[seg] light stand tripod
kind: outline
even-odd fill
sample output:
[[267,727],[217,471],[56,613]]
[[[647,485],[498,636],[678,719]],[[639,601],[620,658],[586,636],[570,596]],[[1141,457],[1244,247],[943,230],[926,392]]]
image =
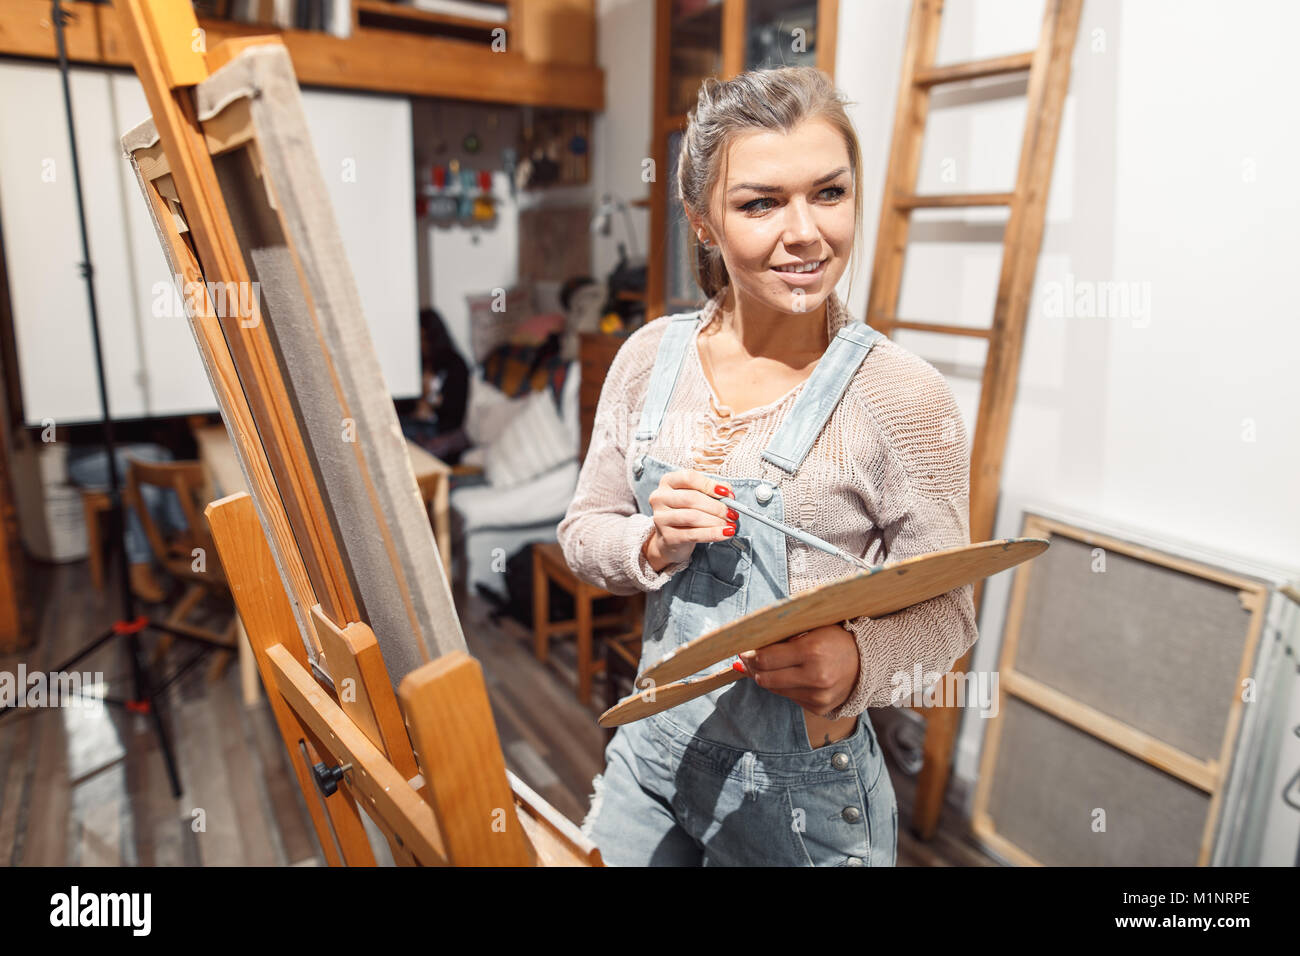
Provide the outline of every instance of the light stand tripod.
[[[65,673],[78,662],[116,637],[125,637],[131,665],[133,697],[126,699],[105,697],[103,702],[151,717],[167,769],[174,798],[182,794],[173,752],[158,705],[164,690],[193,666],[208,651],[214,648],[229,650],[227,645],[176,629],[138,614],[129,578],[129,562],[125,539],[125,513],[118,476],[113,424],[109,408],[96,302],[71,101],[68,64],[64,34],[65,14],[59,0],[52,0],[52,17],[56,38],[67,122],[83,259],[81,266],[87,289],[98,388],[102,413],[103,445],[108,464],[110,531],[120,569],[119,582],[122,613],[109,629],[55,668],[56,673]],[[144,660],[139,634],[148,627],[202,645],[173,675],[156,684]],[[0,708],[0,719],[16,707]]]

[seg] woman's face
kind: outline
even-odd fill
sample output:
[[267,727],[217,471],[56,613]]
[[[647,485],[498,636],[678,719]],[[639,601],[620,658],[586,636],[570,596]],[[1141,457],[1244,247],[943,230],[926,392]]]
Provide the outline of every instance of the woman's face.
[[[787,133],[764,131],[744,134],[731,143],[725,181],[715,191],[710,222],[699,226],[713,243],[717,243],[736,293],[752,301],[786,313],[815,311],[825,301],[846,269],[854,238],[855,206],[849,156],[843,137],[825,120],[813,118]],[[797,274],[779,268],[804,263],[820,263],[812,273]]]

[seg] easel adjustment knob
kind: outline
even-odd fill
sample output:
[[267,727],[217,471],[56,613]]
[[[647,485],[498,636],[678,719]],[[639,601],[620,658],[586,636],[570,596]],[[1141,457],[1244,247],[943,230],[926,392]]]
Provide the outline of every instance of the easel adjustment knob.
[[339,782],[347,771],[352,769],[352,763],[341,764],[331,769],[323,762],[313,764],[312,770],[317,784],[323,794],[328,797],[334,794],[337,790]]

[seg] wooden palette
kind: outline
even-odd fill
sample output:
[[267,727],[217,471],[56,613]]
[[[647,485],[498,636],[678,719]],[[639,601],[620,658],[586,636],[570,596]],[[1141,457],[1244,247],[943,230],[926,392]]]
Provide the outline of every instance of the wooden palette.
[[605,712],[598,720],[599,727],[609,728],[636,721],[678,705],[744,678],[745,674],[729,666],[702,677],[678,681],[629,696]]
[[728,667],[699,678],[685,679],[701,670],[746,651],[776,643],[798,633],[858,616],[882,617],[1025,562],[1046,550],[1050,542],[1040,538],[1012,538],[994,540],[921,555],[835,580],[756,610],[701,636],[674,650],[637,677],[635,686],[648,688],[624,699],[604,713],[597,722],[606,728],[637,720],[705,694],[745,675]]

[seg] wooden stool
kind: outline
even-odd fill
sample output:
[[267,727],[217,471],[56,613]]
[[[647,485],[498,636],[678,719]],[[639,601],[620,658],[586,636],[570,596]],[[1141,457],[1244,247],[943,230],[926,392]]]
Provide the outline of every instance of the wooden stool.
[[107,491],[84,488],[81,492],[87,538],[92,586],[98,591],[102,591],[104,585],[103,542],[101,537],[99,515],[110,509],[110,497]]
[[[637,690],[635,683],[641,650],[642,631],[638,629],[605,638],[603,642],[604,654],[604,668],[606,680],[606,711],[616,705],[621,699]],[[607,728],[606,733],[607,743],[613,736],[617,728]]]
[[[549,639],[552,634],[576,632],[577,637],[578,679],[577,694],[583,705],[590,705],[592,675],[604,669],[604,660],[593,660],[592,645],[594,628],[602,626],[627,625],[630,614],[638,614],[637,601],[632,601],[621,611],[592,617],[592,602],[615,595],[578,578],[565,563],[561,546],[556,542],[537,542],[532,545],[533,565],[533,605],[535,654],[538,661],[545,663],[548,657]],[[573,597],[577,617],[570,620],[550,622],[549,585],[551,580]]]

